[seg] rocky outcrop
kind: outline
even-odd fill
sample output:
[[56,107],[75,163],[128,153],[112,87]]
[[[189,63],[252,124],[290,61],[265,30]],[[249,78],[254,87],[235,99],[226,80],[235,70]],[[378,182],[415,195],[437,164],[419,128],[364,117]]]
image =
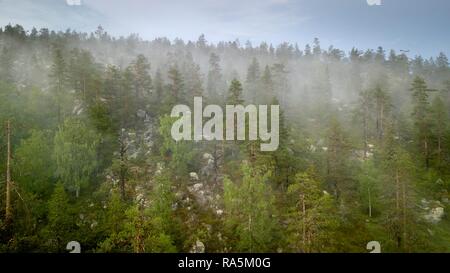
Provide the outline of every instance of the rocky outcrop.
[[440,201],[430,201],[423,199],[421,202],[422,206],[421,206],[424,211],[423,217],[427,222],[435,224],[440,222],[444,216],[445,214],[444,206],[442,205]]

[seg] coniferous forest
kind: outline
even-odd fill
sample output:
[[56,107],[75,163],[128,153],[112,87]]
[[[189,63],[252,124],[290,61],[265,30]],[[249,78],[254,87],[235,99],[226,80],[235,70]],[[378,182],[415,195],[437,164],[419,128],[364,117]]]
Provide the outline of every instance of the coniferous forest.
[[[73,240],[80,243],[82,252],[301,252],[368,252],[366,246],[369,241],[379,241],[383,252],[450,252],[449,192],[450,188],[450,70],[448,58],[442,53],[432,58],[414,57],[385,48],[341,50],[332,46],[323,48],[318,38],[307,45],[262,43],[257,45],[241,41],[210,43],[203,34],[195,41],[161,38],[146,41],[135,34],[125,37],[114,37],[101,27],[91,33],[45,29],[25,29],[19,25],[10,24],[0,28],[0,166],[0,252],[68,252],[66,245]],[[169,116],[175,104],[192,105],[194,96],[202,96],[205,104],[249,104],[280,105],[280,142],[277,151],[263,153],[255,141],[174,141],[170,133],[174,119]]]

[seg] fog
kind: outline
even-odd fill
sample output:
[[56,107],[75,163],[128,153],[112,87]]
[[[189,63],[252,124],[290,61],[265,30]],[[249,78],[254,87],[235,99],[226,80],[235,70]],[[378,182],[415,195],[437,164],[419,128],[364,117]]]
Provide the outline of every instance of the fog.
[[[67,242],[77,240],[87,252],[190,252],[283,252],[364,252],[370,235],[385,243],[382,248],[392,252],[427,251],[450,251],[446,238],[450,237],[449,221],[444,212],[449,206],[450,118],[450,71],[448,57],[443,53],[433,57],[409,56],[410,52],[379,47],[347,50],[321,44],[320,36],[305,44],[261,42],[256,44],[239,40],[212,42],[203,34],[193,41],[161,37],[147,41],[138,34],[114,36],[101,26],[91,32],[57,31],[50,29],[25,29],[19,25],[7,25],[0,29],[0,121],[8,123],[6,134],[0,135],[0,141],[9,148],[0,154],[1,165],[6,167],[6,198],[0,200],[6,219],[0,223],[0,251],[64,252]],[[191,110],[195,97],[202,97],[203,105],[267,105],[275,106],[276,121],[262,129],[280,129],[270,140],[275,146],[264,152],[262,146],[268,143],[249,140],[177,141],[170,134],[174,122],[170,116],[173,107],[180,104]],[[258,117],[254,112],[248,126],[256,126]],[[248,123],[241,110],[241,124]]]
[[[275,88],[278,98],[285,109],[310,110],[316,104],[330,100],[338,110],[348,106],[357,101],[360,92],[381,85],[389,91],[397,111],[402,111],[403,105],[409,98],[410,81],[416,73],[423,76],[432,89],[441,90],[445,88],[445,73],[436,73],[445,66],[445,54],[427,59],[417,56],[411,58],[404,53],[388,49],[378,48],[363,50],[355,48],[348,52],[332,47],[322,48],[318,38],[306,45],[285,43],[279,44],[264,43],[253,45],[248,41],[225,41],[217,43],[208,42],[206,37],[202,35],[197,41],[170,40],[163,37],[149,41],[141,38],[136,34],[125,37],[115,37],[110,35],[101,27],[94,32],[89,33],[65,32],[48,32],[44,29],[26,37],[24,33],[14,34],[19,36],[12,39],[6,35],[2,36],[0,47],[4,49],[14,49],[13,62],[14,77],[22,86],[33,84],[48,90],[48,78],[54,48],[61,46],[67,58],[71,50],[76,48],[85,50],[91,54],[101,70],[106,71],[108,66],[116,66],[124,70],[140,53],[147,58],[151,66],[150,72],[153,79],[159,70],[166,80],[170,66],[176,65],[182,70],[183,78],[189,82],[189,70],[198,65],[203,89],[207,88],[208,73],[211,69],[210,62],[211,54],[217,55],[224,84],[219,91],[224,94],[232,79],[236,78],[244,84],[244,91],[250,92],[247,77],[248,69],[255,58],[257,62],[258,77],[261,77],[267,65],[271,70],[272,74],[279,83]],[[24,43],[24,38],[30,42]]]

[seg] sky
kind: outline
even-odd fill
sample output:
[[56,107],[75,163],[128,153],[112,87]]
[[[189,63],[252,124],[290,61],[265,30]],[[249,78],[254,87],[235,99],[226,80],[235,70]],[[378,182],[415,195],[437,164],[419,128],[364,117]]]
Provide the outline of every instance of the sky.
[[387,49],[410,50],[409,56],[420,54],[426,57],[437,56],[439,52],[450,53],[450,1],[446,0],[218,0],[0,0],[0,25],[21,23],[27,30],[34,26],[60,30],[72,29],[89,32],[94,31],[100,24],[109,33],[115,36],[126,36],[132,33],[136,33],[145,40],[164,36],[170,39],[181,38],[185,40],[197,40],[198,36],[203,33],[209,42],[232,41],[239,39],[243,45],[248,39],[254,46],[263,41],[276,45],[282,42],[298,43],[301,48],[316,37],[320,39],[322,47],[326,48],[330,45],[348,51],[354,46],[360,49],[376,48],[382,46]]

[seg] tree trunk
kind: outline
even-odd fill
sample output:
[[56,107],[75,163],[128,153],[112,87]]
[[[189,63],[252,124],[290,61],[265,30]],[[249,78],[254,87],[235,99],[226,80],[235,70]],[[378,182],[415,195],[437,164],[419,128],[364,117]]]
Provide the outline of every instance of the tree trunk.
[[370,185],[368,188],[368,195],[369,211],[369,218],[373,217],[372,216],[372,207],[371,196]]
[[441,161],[442,145],[442,133],[440,123],[438,126],[438,156],[437,154],[438,158],[438,169],[441,170]]
[[11,157],[11,146],[10,139],[11,129],[10,122],[8,119],[7,124],[7,153],[6,184],[6,200],[5,221],[6,225],[9,225],[12,219],[11,197],[11,175],[10,171]]
[[399,171],[397,168],[396,173],[396,208],[397,212],[399,211],[400,207],[400,182]]
[[402,214],[403,220],[402,218],[403,224],[403,229],[402,227],[403,235],[403,245],[405,250],[407,250],[407,243],[406,245],[407,239],[407,235],[406,228],[407,224],[406,217],[406,207],[407,203],[406,196],[406,186],[404,182],[402,185],[402,193],[403,209]]
[[383,126],[384,128],[383,124],[384,114],[384,106],[385,105],[381,104],[380,114],[380,118],[379,139],[381,140],[383,137],[384,133],[383,130],[384,132]]
[[86,81],[84,77],[83,78],[83,99],[85,103],[86,101]]
[[218,167],[219,169],[218,162],[219,157],[218,152],[217,144],[218,143],[214,142],[214,152],[213,156],[214,162],[214,175],[213,182],[214,180],[214,185],[216,185],[218,176]]
[[61,101],[62,85],[60,78],[58,81],[57,99],[57,100],[58,122],[60,124],[62,120],[61,119]]
[[[367,113],[368,112],[364,113],[364,122],[363,120],[364,126],[364,159],[367,159],[368,149],[368,122]],[[366,111],[368,111],[367,108]]]
[[126,171],[125,162],[125,151],[122,145],[120,153],[120,188],[121,196],[122,200],[125,200],[125,182]]
[[[400,178],[399,171],[397,168],[396,173],[396,220],[397,224],[400,218]],[[400,233],[398,231],[397,236],[397,247],[400,248],[402,243],[402,237]]]
[[143,231],[144,225],[143,227],[144,222],[142,208],[139,204],[138,213],[139,214],[138,216],[137,223],[135,227],[136,228],[136,232],[134,240],[135,240],[135,244],[134,249],[135,253],[143,253],[145,250],[145,245],[143,235]]
[[303,221],[302,222],[302,230],[303,248],[304,252],[308,252],[306,250],[307,241],[306,234],[306,211],[305,202],[305,198],[303,194],[301,194],[302,210]]
[[125,141],[123,136],[123,132],[121,132],[121,136],[119,141],[120,143],[120,168],[119,172],[120,186],[120,191],[122,200],[125,200],[126,194],[125,192],[126,180],[127,169],[126,164],[126,153],[127,149],[125,145]]

